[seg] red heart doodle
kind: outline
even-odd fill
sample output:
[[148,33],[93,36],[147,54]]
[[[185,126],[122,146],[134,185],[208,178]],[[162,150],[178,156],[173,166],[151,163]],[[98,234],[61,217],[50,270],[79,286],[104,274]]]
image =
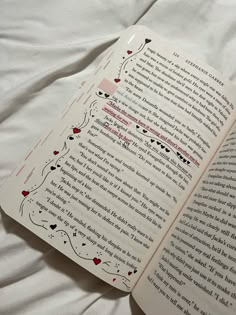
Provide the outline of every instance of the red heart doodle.
[[99,259],[95,257],[94,259],[93,257],[93,261],[95,265],[97,265],[101,263],[101,259]]
[[59,151],[53,151],[54,156],[55,155],[59,154]]
[[25,198],[29,193],[29,191],[22,191],[22,194]]
[[73,127],[73,133],[76,134],[81,132],[81,129],[75,127],[74,129]]
[[132,273],[130,270],[128,273],[129,277]]
[[132,51],[131,50],[127,50],[127,54],[132,54]]
[[119,78],[115,78],[114,80],[117,84],[118,83],[121,81]]
[[112,278],[114,279],[111,281],[115,282],[116,280],[116,278]]

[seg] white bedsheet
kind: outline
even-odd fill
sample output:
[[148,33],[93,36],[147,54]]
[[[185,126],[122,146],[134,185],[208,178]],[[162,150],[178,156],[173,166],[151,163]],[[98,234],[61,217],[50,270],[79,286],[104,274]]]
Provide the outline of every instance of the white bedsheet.
[[[236,0],[162,0],[158,1],[144,0],[48,0],[34,1],[0,0],[0,185],[11,172],[32,144],[42,132],[53,120],[80,85],[93,70],[101,57],[101,53],[117,38],[122,30],[134,23],[144,24],[160,34],[169,38],[179,46],[204,60],[219,70],[229,79],[236,81],[236,65],[235,61],[236,45]],[[0,219],[0,315],[29,315],[120,314],[143,314],[131,297],[111,287],[86,271],[52,248],[8,217],[1,210]]]

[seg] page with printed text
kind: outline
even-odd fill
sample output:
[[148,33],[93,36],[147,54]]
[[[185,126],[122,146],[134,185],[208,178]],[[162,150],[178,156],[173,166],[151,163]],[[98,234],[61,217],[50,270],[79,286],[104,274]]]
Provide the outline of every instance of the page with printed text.
[[167,236],[161,247],[156,254],[132,293],[139,304],[147,314],[156,314],[157,308],[162,315],[178,315],[183,314],[196,315],[200,314],[215,315],[233,315],[236,311],[236,241],[236,154],[236,123],[235,123],[195,191]]
[[93,75],[76,94],[60,116],[52,126],[33,146],[5,184],[1,187],[0,205],[6,213],[80,265],[110,284],[124,291],[131,291],[143,271],[188,197],[232,123],[234,107],[230,97],[231,88],[215,70],[181,52],[169,43],[145,27],[138,26],[129,28],[109,50]]

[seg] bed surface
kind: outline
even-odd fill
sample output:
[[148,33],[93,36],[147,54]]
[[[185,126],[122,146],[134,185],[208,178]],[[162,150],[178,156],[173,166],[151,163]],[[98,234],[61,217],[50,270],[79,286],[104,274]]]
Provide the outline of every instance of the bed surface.
[[[1,0],[0,5],[0,176],[0,185],[10,174],[20,160],[44,129],[48,127],[82,83],[92,72],[101,58],[103,53],[118,37],[121,31],[131,25],[136,23],[145,25],[176,43],[181,48],[200,58],[223,73],[225,77],[235,82],[236,78],[236,1],[232,0],[162,0],[158,1],[144,0],[93,0],[89,1],[77,0],[54,0],[32,1]],[[83,269],[42,241],[6,215],[1,210],[0,215],[0,315],[48,315],[102,314],[143,315],[133,298],[111,287]]]

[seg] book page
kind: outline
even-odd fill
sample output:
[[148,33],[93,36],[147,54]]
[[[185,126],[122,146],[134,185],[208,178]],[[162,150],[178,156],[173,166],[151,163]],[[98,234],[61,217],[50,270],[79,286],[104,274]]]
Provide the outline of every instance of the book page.
[[228,85],[225,85],[215,70],[200,63],[177,50],[164,40],[144,27],[130,27],[108,52],[92,77],[68,105],[54,125],[33,147],[28,153],[1,190],[0,203],[4,211],[46,241],[76,262],[103,280],[124,291],[130,291],[171,224],[202,171],[229,127],[232,117],[233,105],[227,93]]
[[167,237],[167,241],[155,256],[134,291],[134,295],[147,314],[156,314],[157,307],[162,315],[181,314],[197,315],[199,314],[212,315],[235,314],[236,310],[236,194],[236,122],[219,151],[193,195],[181,214],[177,222]]

